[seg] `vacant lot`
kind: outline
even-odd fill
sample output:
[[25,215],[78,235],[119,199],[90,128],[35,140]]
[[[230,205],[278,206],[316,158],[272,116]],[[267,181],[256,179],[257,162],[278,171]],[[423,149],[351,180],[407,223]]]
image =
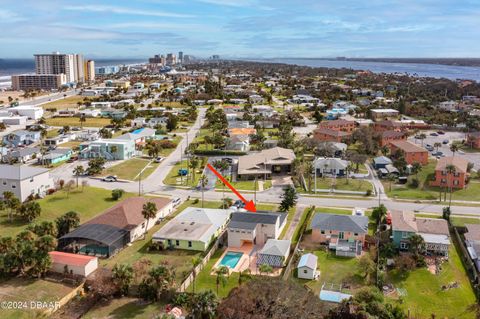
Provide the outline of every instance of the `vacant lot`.
[[[475,296],[466,273],[459,256],[453,244],[449,253],[449,260],[442,264],[440,273],[437,275],[432,274],[425,268],[417,269],[410,272],[389,271],[388,280],[392,282],[396,288],[402,288],[406,290],[407,295],[403,297],[403,306],[405,310],[410,309],[411,314],[416,317],[423,318],[429,318],[433,313],[439,318],[475,318],[474,314],[468,311],[468,307],[475,303]],[[457,281],[460,287],[447,290],[441,290],[442,285],[447,285]]]
[[[0,284],[0,301],[26,301],[28,306],[30,301],[38,301],[53,302],[58,301],[63,297],[73,290],[73,288],[62,284],[39,279],[13,278]],[[41,318],[38,311],[28,309],[12,310],[8,310],[2,307],[1,318],[7,319],[34,318]]]
[[[60,191],[37,201],[42,209],[40,217],[35,220],[36,222],[45,221],[54,221],[58,217],[69,211],[74,211],[79,214],[82,223],[88,220],[117,203],[111,199],[111,191],[103,189],[90,187],[86,187],[83,189],[80,185],[79,189],[74,190],[68,194],[64,191]],[[8,220],[8,211],[0,211],[0,226],[2,231],[1,236],[14,236],[26,228],[29,224],[15,218],[12,223]],[[134,194],[126,193],[123,198],[132,196]]]
[[142,174],[142,179],[147,178],[158,166],[158,164],[145,159],[137,158],[132,158],[121,163],[117,165],[110,167],[103,172],[104,175],[114,175],[121,179],[136,181],[139,179],[139,173],[145,168]]
[[58,110],[60,110],[74,107],[78,107],[78,102],[83,102],[85,98],[85,97],[76,95],[78,96],[73,96],[46,103],[42,105],[43,109],[50,109],[54,108]]
[[188,179],[188,184],[187,181],[187,176],[180,176],[178,172],[181,169],[188,169],[189,173],[191,172],[191,169],[187,168],[187,161],[183,160],[176,163],[172,168],[163,182],[168,185],[179,186],[186,186],[195,187],[198,185],[198,181],[202,173],[202,169],[197,169],[194,178],[191,173]]
[[50,118],[46,119],[46,124],[50,126],[55,126],[59,127],[68,126],[73,126],[80,127],[82,123],[84,127],[102,127],[110,124],[112,121],[108,118],[85,118],[86,122],[81,123],[79,117],[58,117],[54,118]]
[[146,303],[140,299],[128,297],[125,297],[102,301],[98,303],[81,318],[94,319],[107,318],[111,319],[132,318],[153,318],[157,315],[165,310],[165,304],[160,302],[152,303]]

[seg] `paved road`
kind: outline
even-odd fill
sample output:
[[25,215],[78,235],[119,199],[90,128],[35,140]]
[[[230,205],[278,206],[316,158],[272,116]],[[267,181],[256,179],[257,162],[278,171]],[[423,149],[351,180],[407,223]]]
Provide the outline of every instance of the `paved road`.
[[19,102],[20,105],[39,105],[47,103],[53,101],[63,99],[65,94],[67,98],[68,97],[76,95],[81,91],[79,90],[72,90],[74,89],[63,92],[53,93],[52,93],[48,95],[36,97],[35,98],[26,100]]

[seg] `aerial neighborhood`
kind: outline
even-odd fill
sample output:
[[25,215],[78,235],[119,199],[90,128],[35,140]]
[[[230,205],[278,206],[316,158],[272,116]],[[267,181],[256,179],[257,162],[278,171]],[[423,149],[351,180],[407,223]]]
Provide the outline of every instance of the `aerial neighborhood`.
[[[105,66],[97,66],[81,54],[35,54],[36,73],[12,76],[12,88],[1,93],[17,97],[0,101],[1,146],[0,151],[0,301],[36,300],[56,305],[25,313],[17,309],[2,309],[2,318],[30,318],[36,315],[51,318],[133,318],[132,312],[147,318],[242,318],[253,302],[249,298],[256,295],[257,308],[280,307],[275,294],[290,292],[299,318],[476,318],[480,293],[480,173],[480,83],[342,69],[315,68],[274,63],[221,60],[217,54],[204,61],[182,52],[154,55],[145,63]],[[352,315],[374,309],[379,313],[364,317]],[[247,318],[286,318],[273,311],[271,316]],[[206,315],[206,307],[216,315]]]

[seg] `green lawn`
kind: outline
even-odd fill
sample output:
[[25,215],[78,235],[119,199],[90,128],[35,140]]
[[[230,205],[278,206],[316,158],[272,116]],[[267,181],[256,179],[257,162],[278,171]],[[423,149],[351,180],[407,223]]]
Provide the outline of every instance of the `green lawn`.
[[47,131],[46,138],[53,138],[58,136],[59,134],[58,129],[52,129]]
[[[318,281],[310,280],[298,279],[295,274],[292,278],[301,284],[309,287],[317,296],[320,292],[321,288],[324,283],[330,284],[334,284],[338,287],[339,284],[345,283],[349,283],[353,291],[365,284],[364,280],[357,272],[358,258],[339,257],[330,252],[324,251],[305,251],[305,254],[309,252],[315,254],[318,258],[318,269],[321,273]],[[293,272],[296,272],[295,267]]]
[[[235,188],[238,190],[243,190],[254,191],[255,189],[255,182],[254,180],[248,181],[240,181],[232,182],[229,176],[226,176],[227,181]],[[264,190],[266,190],[272,187],[272,181],[270,180],[266,180],[263,184]],[[218,179],[217,180],[215,188],[218,190],[222,190],[223,188],[223,182]],[[258,192],[259,188],[259,184],[258,186],[259,181],[257,179],[257,184],[256,189]],[[226,186],[226,192],[230,192],[228,188]]]
[[85,97],[76,95],[78,96],[73,96],[46,103],[42,105],[43,109],[46,109],[55,108],[58,110],[60,110],[74,107],[78,107],[77,101],[78,102],[82,102],[82,104]]
[[136,298],[126,297],[122,297],[99,302],[82,317],[86,319],[94,319],[107,318],[111,319],[132,318],[153,318],[157,315],[165,311],[165,304],[158,302],[146,304],[144,301]]
[[46,124],[50,126],[54,126],[61,127],[68,125],[69,126],[73,126],[80,127],[83,123],[83,127],[102,127],[110,124],[111,120],[108,118],[86,118],[86,121],[82,123],[79,120],[79,117],[58,117],[54,118],[50,118],[46,119]]
[[[69,211],[75,211],[80,214],[81,223],[90,219],[117,203],[111,199],[111,191],[103,189],[90,187],[85,187],[82,192],[81,185],[78,190],[74,190],[67,196],[66,192],[60,191],[37,201],[42,209],[40,217],[36,219],[36,222],[45,221],[50,221],[54,222],[56,218]],[[28,224],[20,220],[16,219],[11,223],[8,219],[7,211],[0,211],[1,236],[14,236],[26,228]],[[134,195],[126,192],[122,198],[130,197]]]
[[146,167],[147,167],[142,174],[142,179],[146,178],[158,167],[158,163],[152,162],[149,164],[150,160],[138,158],[132,158],[121,163],[108,168],[103,171],[103,175],[116,175],[119,179],[123,179],[128,180],[137,181],[140,171]]
[[[181,186],[185,186],[196,187],[200,178],[202,173],[202,169],[197,168],[194,180],[191,175],[188,179],[188,185],[187,182],[187,176],[183,176],[183,177],[178,174],[179,169],[187,169],[187,160],[177,162],[172,168],[163,182],[168,185]],[[190,174],[191,169],[188,169]]]
[[68,141],[70,142],[66,142],[59,145],[58,147],[63,148],[68,148],[75,149],[79,147],[79,145],[83,142],[77,141]]
[[[448,262],[442,264],[442,269],[439,275],[433,275],[425,268],[417,269],[408,273],[401,273],[396,270],[390,271],[387,278],[398,288],[403,288],[407,290],[407,295],[403,297],[404,302],[403,306],[405,310],[410,309],[412,315],[421,318],[430,318],[432,313],[435,313],[437,318],[474,318],[473,313],[467,312],[467,307],[475,302],[475,296],[466,273],[459,256],[453,244],[450,249]],[[459,283],[459,288],[442,291],[441,286],[446,285],[453,282]]]
[[289,228],[292,220],[295,214],[296,210],[296,206],[293,206],[288,212],[286,225],[285,226],[281,233],[279,238],[283,240]]
[[[0,301],[9,301],[26,302],[28,307],[31,300],[32,301],[38,301],[53,302],[58,301],[63,297],[72,291],[73,288],[62,284],[41,279],[14,278],[0,283]],[[39,318],[44,318],[38,315],[41,312],[30,309],[9,310],[2,307],[1,315],[1,319]]]
[[[166,157],[172,153],[176,148],[176,147],[174,148],[164,148],[161,150],[159,155],[165,157]],[[176,135],[172,140],[177,146],[181,142],[182,138],[182,136]]]
[[[418,175],[418,177],[420,184],[418,188],[409,187],[409,183],[402,185],[391,184],[389,181],[383,181],[384,187],[389,197],[402,199],[425,200],[438,200],[440,195],[440,191],[444,191],[438,187],[430,187],[428,184],[433,178],[436,161],[432,160],[428,165],[424,166],[422,170]],[[452,200],[469,201],[480,201],[480,182],[472,179],[465,189],[458,190],[454,190],[452,196]],[[410,180],[416,176],[410,176],[409,180]],[[449,199],[449,194],[447,194],[447,202]]]
[[[219,259],[224,251],[224,249],[218,249],[214,254],[207,264],[205,266],[201,272],[197,275],[195,283],[195,291],[198,292],[209,290],[211,290],[216,293],[216,276],[211,274],[212,272],[212,268]],[[232,272],[227,278],[227,282],[224,288],[221,283],[219,286],[218,296],[222,298],[226,297],[230,291],[238,285],[239,272]],[[193,289],[193,285],[190,285],[187,289],[190,293]]]
[[[365,180],[359,179],[353,179],[349,178],[348,180],[345,178],[339,178],[335,179],[331,178],[325,178],[317,177],[317,189],[331,189],[332,185],[336,185],[333,188],[337,190],[351,191],[355,191],[366,192],[368,189],[373,191],[373,187],[371,183]],[[312,182],[312,188],[316,188],[313,180]]]

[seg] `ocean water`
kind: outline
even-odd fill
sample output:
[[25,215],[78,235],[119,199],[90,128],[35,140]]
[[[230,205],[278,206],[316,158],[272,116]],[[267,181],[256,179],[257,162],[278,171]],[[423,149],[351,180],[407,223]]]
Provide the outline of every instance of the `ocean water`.
[[451,80],[464,79],[474,80],[480,83],[480,67],[457,66],[432,64],[414,63],[401,63],[379,62],[347,61],[337,60],[294,58],[279,58],[273,59],[254,60],[260,62],[266,62],[281,63],[304,66],[334,68],[346,68],[354,70],[368,70],[375,73],[402,74],[413,76],[441,78],[446,78]]

